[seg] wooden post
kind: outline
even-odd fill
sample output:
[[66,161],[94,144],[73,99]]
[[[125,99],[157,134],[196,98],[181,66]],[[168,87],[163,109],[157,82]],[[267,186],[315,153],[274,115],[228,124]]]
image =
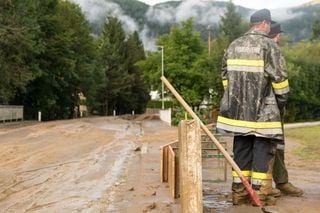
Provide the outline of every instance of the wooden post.
[[201,142],[200,125],[199,121],[195,120],[190,120],[188,121],[184,120],[179,123],[179,153],[180,187],[181,209],[183,213],[188,213],[203,212],[202,195],[202,175]]
[[38,120],[40,123],[42,119],[41,116],[41,111],[38,111]]

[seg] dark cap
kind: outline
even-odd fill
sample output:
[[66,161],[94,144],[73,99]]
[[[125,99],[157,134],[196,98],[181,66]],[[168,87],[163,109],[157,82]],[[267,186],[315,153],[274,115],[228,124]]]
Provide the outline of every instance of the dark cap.
[[281,26],[280,23],[273,23],[275,24],[271,24],[270,32],[269,35],[270,37],[275,36],[280,33],[284,31],[281,30]]
[[250,22],[253,23],[261,22],[265,20],[271,22],[271,23],[275,23],[271,18],[271,14],[269,10],[267,9],[262,9],[260,10],[259,10],[252,14],[250,18]]

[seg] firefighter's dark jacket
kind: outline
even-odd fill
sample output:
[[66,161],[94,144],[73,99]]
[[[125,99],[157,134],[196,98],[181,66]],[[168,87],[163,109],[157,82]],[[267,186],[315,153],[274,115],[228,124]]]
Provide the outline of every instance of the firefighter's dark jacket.
[[231,43],[224,57],[222,67],[222,77],[224,88],[225,88],[223,97],[221,101],[220,110],[217,123],[217,128],[219,132],[228,132],[237,135],[255,135],[260,137],[264,137],[278,139],[283,139],[283,131],[281,125],[280,111],[286,105],[289,88],[287,69],[284,58],[277,44],[270,39],[266,33],[252,29],[251,30]]

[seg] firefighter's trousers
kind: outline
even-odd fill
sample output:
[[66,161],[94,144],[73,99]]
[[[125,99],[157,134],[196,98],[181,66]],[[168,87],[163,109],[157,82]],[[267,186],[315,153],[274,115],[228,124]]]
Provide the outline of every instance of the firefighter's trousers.
[[[235,136],[233,146],[234,159],[237,164],[242,172],[242,174],[248,178],[251,182],[253,186],[261,186],[262,181],[272,181],[272,172],[275,154],[276,146],[273,140],[268,138],[258,137],[251,135],[249,136]],[[240,183],[241,181],[236,173],[233,170],[233,183]]]
[[285,160],[284,154],[284,150],[285,146],[284,141],[277,141],[277,148],[275,156],[275,160],[273,168],[273,178],[276,184],[288,183],[288,172],[285,165],[284,158]]

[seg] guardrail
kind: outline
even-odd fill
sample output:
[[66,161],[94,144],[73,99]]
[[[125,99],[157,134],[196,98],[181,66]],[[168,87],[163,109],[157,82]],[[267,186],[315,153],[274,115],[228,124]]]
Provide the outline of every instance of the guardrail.
[[0,121],[4,122],[8,121],[12,121],[23,120],[23,111],[24,107],[23,106],[9,105],[0,105]]

